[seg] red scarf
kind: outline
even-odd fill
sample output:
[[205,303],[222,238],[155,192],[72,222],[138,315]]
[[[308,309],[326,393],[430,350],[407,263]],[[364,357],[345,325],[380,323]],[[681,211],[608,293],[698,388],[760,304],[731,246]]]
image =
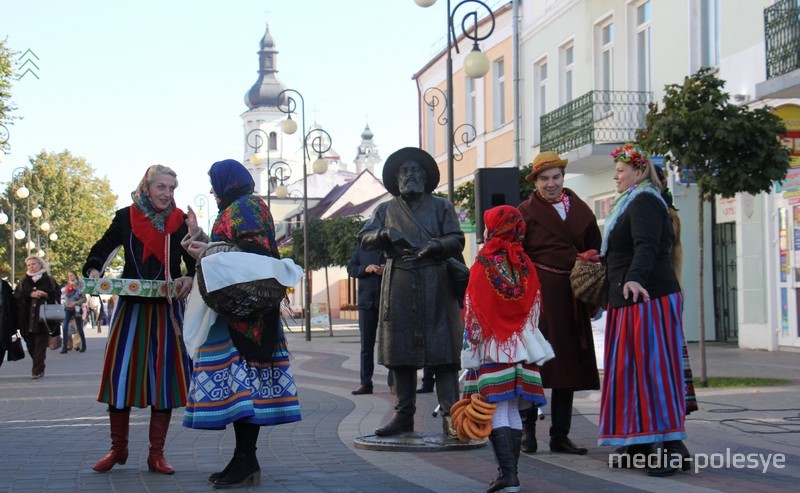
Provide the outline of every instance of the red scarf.
[[500,348],[511,346],[531,319],[534,303],[540,303],[540,285],[534,265],[524,251],[522,245],[525,233],[525,225],[518,209],[505,205],[487,210],[484,214],[484,221],[487,231],[487,238],[470,270],[470,277],[467,289],[464,316],[469,339],[473,341],[486,341],[494,338]]
[[175,207],[165,222],[165,231],[159,232],[148,217],[136,207],[132,205],[130,208],[130,216],[132,232],[144,245],[142,259],[144,263],[152,254],[163,264],[165,261],[165,245],[166,235],[177,231],[184,222],[184,212]]

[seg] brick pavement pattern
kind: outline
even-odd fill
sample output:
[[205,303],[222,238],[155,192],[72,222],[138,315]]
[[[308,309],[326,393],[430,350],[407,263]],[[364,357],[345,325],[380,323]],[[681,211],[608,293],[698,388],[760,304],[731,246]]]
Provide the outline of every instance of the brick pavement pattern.
[[[46,376],[40,380],[30,380],[30,358],[0,366],[0,492],[112,492],[214,491],[205,477],[226,465],[234,446],[233,432],[187,430],[181,426],[182,410],[175,410],[165,452],[177,473],[170,477],[146,471],[148,410],[134,410],[131,419],[129,462],[101,475],[90,468],[110,446],[108,419],[103,405],[95,401],[101,370],[105,328],[102,334],[89,333],[86,353],[48,351]],[[359,340],[357,327],[351,323],[338,323],[331,337],[327,331],[314,331],[311,342],[297,326],[287,336],[302,405],[303,421],[261,430],[258,455],[262,470],[262,484],[248,491],[268,492],[482,492],[497,472],[490,446],[468,451],[431,453],[387,452],[355,449],[353,438],[368,434],[391,417],[393,398],[385,386],[377,385],[373,395],[351,396],[359,380]],[[667,478],[652,478],[637,470],[610,470],[607,465],[609,448],[596,446],[599,392],[576,393],[572,439],[590,450],[587,456],[571,456],[547,452],[548,421],[542,421],[537,430],[540,452],[520,458],[521,491],[579,492],[630,491],[671,492],[679,491],[768,492],[797,491],[800,476],[800,353],[788,352],[772,353],[742,350],[728,345],[708,344],[708,375],[776,377],[791,379],[792,385],[741,389],[697,389],[701,410],[687,418],[688,446],[693,454],[777,454],[785,455],[784,468],[709,468],[677,474]],[[440,419],[430,416],[436,403],[434,394],[418,395],[417,431],[436,432],[440,430]],[[689,345],[695,371],[698,375],[697,345]],[[385,381],[386,369],[377,366],[376,382]]]

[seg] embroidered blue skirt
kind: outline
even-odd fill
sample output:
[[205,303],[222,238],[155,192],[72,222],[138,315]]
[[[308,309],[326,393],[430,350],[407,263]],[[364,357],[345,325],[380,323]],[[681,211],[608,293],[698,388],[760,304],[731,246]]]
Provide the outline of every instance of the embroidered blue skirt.
[[282,334],[272,362],[258,363],[246,361],[231,342],[227,324],[220,316],[210,330],[205,344],[199,348],[194,363],[188,400],[185,410],[183,424],[186,428],[205,429],[224,429],[228,424],[241,420],[246,423],[269,426],[297,421],[301,419],[298,394],[290,366],[289,357]]

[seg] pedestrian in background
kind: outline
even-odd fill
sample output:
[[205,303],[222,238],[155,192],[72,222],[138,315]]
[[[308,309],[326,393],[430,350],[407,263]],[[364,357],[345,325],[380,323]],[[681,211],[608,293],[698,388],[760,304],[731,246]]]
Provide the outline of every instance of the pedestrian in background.
[[45,362],[50,336],[58,336],[58,326],[55,322],[49,325],[39,317],[39,306],[45,303],[57,303],[60,299],[60,289],[54,278],[49,274],[47,266],[44,260],[37,256],[30,256],[25,259],[26,273],[18,283],[14,295],[17,305],[17,311],[20,331],[25,341],[32,360],[32,379],[39,379],[45,376]]
[[[352,395],[373,394],[374,352],[377,333],[381,280],[385,267],[386,260],[383,252],[375,250],[371,251],[364,250],[361,246],[357,246],[352,255],[347,267],[349,277],[357,278],[360,340],[361,345],[360,356],[360,386],[352,391]],[[392,375],[390,371],[387,384],[392,388],[393,384]]]
[[83,293],[76,271],[69,271],[67,284],[64,289],[65,318],[62,324],[62,345],[61,354],[66,354],[70,345],[67,343],[71,340],[70,329],[70,322],[74,320],[76,330],[80,338],[80,352],[85,352],[86,348],[86,342],[81,315],[81,308],[85,301],[86,296]]

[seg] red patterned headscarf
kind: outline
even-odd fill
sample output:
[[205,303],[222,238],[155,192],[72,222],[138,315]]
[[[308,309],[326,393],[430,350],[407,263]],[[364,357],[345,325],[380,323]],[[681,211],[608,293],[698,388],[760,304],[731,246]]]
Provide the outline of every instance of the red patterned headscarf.
[[483,215],[487,231],[484,245],[479,251],[475,262],[470,269],[470,277],[465,299],[464,316],[469,339],[476,342],[494,339],[501,349],[513,344],[529,321],[537,326],[541,294],[540,284],[534,266],[522,247],[525,231],[525,225],[519,209],[506,205],[487,210]]

